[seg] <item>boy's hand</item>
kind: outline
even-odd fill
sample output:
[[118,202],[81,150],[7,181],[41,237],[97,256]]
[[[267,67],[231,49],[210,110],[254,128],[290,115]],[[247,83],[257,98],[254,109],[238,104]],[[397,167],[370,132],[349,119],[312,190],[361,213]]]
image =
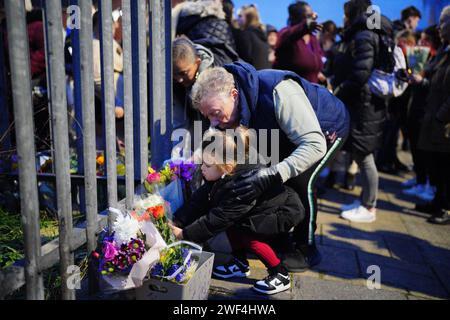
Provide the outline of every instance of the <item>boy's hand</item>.
[[177,240],[182,240],[183,238],[183,231],[182,229],[175,226],[171,223],[169,223],[169,227],[170,227],[174,235]]

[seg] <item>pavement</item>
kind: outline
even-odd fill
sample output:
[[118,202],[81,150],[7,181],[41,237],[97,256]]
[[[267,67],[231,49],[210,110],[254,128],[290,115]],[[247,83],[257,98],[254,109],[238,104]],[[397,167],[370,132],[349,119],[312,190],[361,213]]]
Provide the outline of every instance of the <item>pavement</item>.
[[[251,289],[254,282],[263,278],[267,275],[264,265],[258,259],[250,259],[251,274],[247,279],[212,280],[209,298],[215,300],[277,299],[288,300],[320,300],[325,299],[350,300],[415,300],[450,299],[450,225],[444,226],[430,224],[425,221],[428,215],[413,210],[417,199],[402,194],[401,182],[412,176],[406,175],[401,177],[380,173],[380,187],[376,221],[369,224],[354,223],[339,218],[339,209],[341,205],[350,203],[357,199],[361,190],[358,186],[352,191],[341,189],[328,189],[319,199],[319,210],[316,235],[316,242],[323,258],[320,264],[303,273],[291,273],[291,289],[269,297],[258,294]],[[221,253],[216,253],[216,264],[228,259],[229,255]],[[405,163],[411,163],[410,155],[400,152],[400,159]],[[379,288],[374,288],[372,279],[379,274]]]

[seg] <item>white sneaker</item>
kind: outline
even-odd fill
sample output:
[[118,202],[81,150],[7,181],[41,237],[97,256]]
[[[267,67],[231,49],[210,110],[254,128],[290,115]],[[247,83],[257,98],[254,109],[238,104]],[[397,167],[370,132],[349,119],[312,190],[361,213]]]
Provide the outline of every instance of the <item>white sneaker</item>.
[[413,196],[417,196],[422,193],[425,192],[426,188],[426,185],[420,184],[421,185],[416,185],[408,189],[403,190],[402,193],[408,195]]
[[341,212],[341,217],[345,219],[353,222],[368,223],[374,222],[376,219],[376,213],[370,211],[363,206],[359,206],[359,207],[349,210]]
[[269,295],[274,294],[291,289],[290,288],[290,278],[289,274],[276,273],[268,276],[264,279],[256,282],[252,289],[260,293]]
[[414,187],[412,186],[416,185],[417,181],[416,183],[416,179],[414,176],[414,178],[407,180],[401,183],[403,184],[400,184],[404,187]]
[[356,200],[350,204],[344,205],[341,206],[341,211],[346,211],[359,207],[361,204],[360,200]]
[[250,275],[250,271],[249,266],[234,258],[233,260],[226,264],[214,267],[212,272],[214,276],[224,279],[226,279],[234,277],[238,277],[242,278],[246,277]]

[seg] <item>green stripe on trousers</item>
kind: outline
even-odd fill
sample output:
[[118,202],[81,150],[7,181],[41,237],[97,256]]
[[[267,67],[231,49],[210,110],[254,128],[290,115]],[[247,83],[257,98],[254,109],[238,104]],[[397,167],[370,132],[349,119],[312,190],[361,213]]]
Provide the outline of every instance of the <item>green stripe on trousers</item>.
[[345,140],[341,138],[337,138],[320,162],[311,176],[309,180],[307,188],[308,196],[308,200],[310,211],[309,231],[308,240],[308,244],[311,245],[314,243],[314,235],[313,224],[315,220],[315,216],[314,211],[315,213],[314,198],[313,187],[321,170],[324,168],[333,157],[335,153],[339,150]]

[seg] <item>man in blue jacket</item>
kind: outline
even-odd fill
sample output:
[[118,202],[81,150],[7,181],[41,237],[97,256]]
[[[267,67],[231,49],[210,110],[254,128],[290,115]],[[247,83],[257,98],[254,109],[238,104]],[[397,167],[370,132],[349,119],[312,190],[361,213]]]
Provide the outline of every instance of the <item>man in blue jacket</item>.
[[279,156],[280,162],[269,167],[254,172],[236,183],[233,191],[236,196],[236,201],[254,201],[274,183],[281,181],[292,187],[299,195],[305,208],[306,216],[303,223],[294,229],[293,238],[296,248],[285,255],[284,262],[290,271],[302,271],[320,262],[320,255],[316,248],[314,238],[317,211],[316,200],[313,190],[314,183],[319,173],[342,145],[348,133],[349,127],[349,116],[344,104],[323,87],[310,83],[292,72],[276,70],[264,70],[258,71],[248,63],[238,62],[221,67],[207,70],[199,76],[192,90],[193,106],[209,119],[212,126],[223,129],[234,128],[240,125],[257,130],[266,129],[271,137],[270,130],[279,130]]

